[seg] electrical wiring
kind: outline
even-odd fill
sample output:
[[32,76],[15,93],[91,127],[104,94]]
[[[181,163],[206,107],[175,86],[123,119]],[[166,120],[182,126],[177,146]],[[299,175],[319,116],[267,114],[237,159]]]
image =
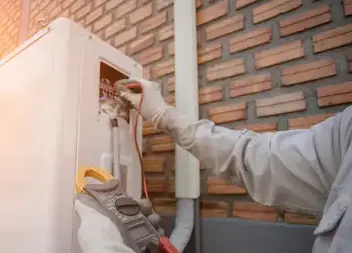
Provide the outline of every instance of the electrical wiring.
[[[123,87],[125,88],[129,89],[129,92],[140,93],[140,100],[138,105],[136,109],[136,117],[134,121],[133,130],[133,140],[138,157],[140,165],[141,170],[142,178],[143,193],[145,198],[151,203],[151,207],[152,213],[156,213],[152,203],[150,200],[148,192],[145,174],[145,171],[143,167],[142,153],[138,145],[137,135],[138,131],[138,116],[140,116],[143,102],[144,98],[144,92],[143,87],[140,83],[136,82],[132,82],[124,85]],[[160,238],[159,251],[167,253],[177,253],[179,252],[175,246],[171,243],[167,237],[161,236]],[[109,95],[115,98],[115,101],[118,100],[123,103],[119,105],[125,105],[130,103],[120,98],[120,91],[117,89],[122,88],[114,85],[116,90],[112,91],[114,92]],[[125,115],[128,119],[128,123],[130,123],[129,110],[127,110],[129,112]],[[124,108],[125,111],[128,107],[128,106]],[[116,116],[119,114],[117,112]]]
[[[133,132],[134,143],[136,151],[138,155],[139,160],[141,169],[142,171],[142,176],[143,192],[146,198],[149,200],[149,194],[148,192],[146,180],[145,173],[143,166],[143,161],[141,151],[139,148],[138,143],[137,137],[138,127],[138,120],[136,119],[134,123]],[[128,89],[133,90],[137,88],[140,89],[141,96],[139,104],[137,108],[137,112],[136,116],[141,115],[141,110],[144,97],[144,94],[142,85],[139,83],[132,83],[124,85],[128,88]]]
[[[100,87],[102,92],[100,99],[102,102],[102,111],[108,114],[112,118],[119,116],[121,116],[130,123],[129,113],[124,111],[129,111],[129,106],[126,106],[127,101],[121,100],[118,90],[113,90],[112,86],[113,87],[107,79],[102,79]],[[146,199],[150,200],[148,191],[147,186],[145,172],[144,168],[143,163],[142,153],[138,145],[137,135],[138,131],[138,119],[136,118],[132,129],[133,140],[136,152],[137,152],[139,162],[141,170],[142,178],[143,194]],[[127,89],[131,90],[131,92],[135,91],[141,93],[141,98],[138,106],[136,109],[136,116],[141,115],[141,110],[144,97],[143,88],[140,83],[135,82],[124,85]],[[119,107],[123,107],[124,110],[119,110]]]

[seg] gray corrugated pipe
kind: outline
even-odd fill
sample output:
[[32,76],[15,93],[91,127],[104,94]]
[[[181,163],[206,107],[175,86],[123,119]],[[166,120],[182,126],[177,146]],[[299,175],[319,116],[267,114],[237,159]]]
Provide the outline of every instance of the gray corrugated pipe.
[[171,243],[177,248],[180,253],[183,252],[189,241],[191,237],[194,225],[194,200],[185,198],[177,198],[177,209],[176,214],[175,227],[170,237]]
[[[195,1],[174,0],[174,23],[175,45],[175,98],[176,106],[179,112],[193,119],[198,120],[199,116],[198,107],[198,87],[197,54],[196,14]],[[199,162],[190,154],[177,146],[176,149],[176,167],[175,174],[177,206],[175,227],[170,238],[170,240],[180,253],[183,252],[191,237],[194,226],[194,221],[199,225],[199,208],[196,206],[199,205],[200,185]],[[200,248],[199,241],[200,231],[195,231],[196,241],[196,252],[200,252]],[[196,229],[200,230],[197,224]]]

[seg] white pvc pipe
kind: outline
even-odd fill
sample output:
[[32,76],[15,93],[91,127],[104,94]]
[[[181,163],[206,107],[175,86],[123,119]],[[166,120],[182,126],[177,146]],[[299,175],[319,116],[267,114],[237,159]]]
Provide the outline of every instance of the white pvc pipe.
[[[199,116],[198,107],[198,82],[197,59],[196,11],[195,1],[183,0],[174,0],[174,23],[175,45],[175,101],[178,111],[192,119],[198,120]],[[175,227],[170,237],[171,243],[182,253],[187,245],[191,237],[194,225],[195,209],[194,211],[195,201],[200,195],[200,184],[199,161],[187,152],[177,145],[176,150],[176,189],[177,207]]]
[[[175,101],[178,111],[192,119],[199,120],[198,89],[197,40],[196,13],[195,1],[174,0],[174,18],[175,50]],[[198,198],[200,194],[200,180],[199,161],[186,151],[177,146],[176,149],[176,198]]]

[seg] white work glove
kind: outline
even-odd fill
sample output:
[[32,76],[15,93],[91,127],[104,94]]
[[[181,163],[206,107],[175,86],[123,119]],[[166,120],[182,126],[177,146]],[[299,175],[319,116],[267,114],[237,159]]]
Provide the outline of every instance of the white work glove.
[[[76,227],[76,234],[75,253],[136,253],[123,243],[123,239],[118,229],[110,219],[106,210],[92,197],[86,194],[79,194],[76,198],[75,203],[76,221],[75,219]],[[139,201],[142,212],[146,215],[153,226],[154,226],[162,237],[164,234],[164,230],[159,226],[160,216],[156,214],[152,214],[150,201],[143,199]]]
[[[131,79],[122,80],[117,82],[117,85],[125,85],[129,83],[135,83],[137,82],[141,84],[143,91],[143,99],[140,112],[142,117],[152,122],[156,126],[158,126],[159,121],[162,116],[168,107],[172,107],[167,105],[162,96],[160,86],[159,84],[154,82],[143,79],[133,78]],[[121,96],[132,104],[137,109],[139,105],[141,100],[141,94],[133,93],[129,92],[125,92],[121,90]]]
[[[189,119],[188,117],[179,113],[175,107],[166,104],[160,92],[160,85],[154,82],[148,81],[144,79],[128,79],[117,82],[121,85],[138,82],[142,85],[144,94],[141,110],[141,115],[146,119],[152,122],[155,128],[160,129],[171,135],[177,144],[187,150],[191,148],[196,136],[197,121]],[[132,104],[136,108],[138,108],[140,102],[141,96],[140,94],[135,94],[127,92],[121,92],[121,96]]]

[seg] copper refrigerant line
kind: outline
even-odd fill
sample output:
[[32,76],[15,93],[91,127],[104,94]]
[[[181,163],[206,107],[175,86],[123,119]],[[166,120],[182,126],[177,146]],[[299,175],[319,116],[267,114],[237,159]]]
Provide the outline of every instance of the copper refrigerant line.
[[119,96],[120,94],[118,90],[116,90],[109,80],[105,78],[102,78],[100,82],[100,95],[102,95],[103,96],[99,98],[102,99],[107,98],[115,101],[117,102],[121,101],[119,99]]
[[117,114],[128,122],[130,121],[130,109],[132,108],[130,103],[129,103],[125,100],[121,98],[120,94],[120,90],[118,86],[114,84],[110,84],[112,83],[107,79],[103,77],[100,82],[100,92],[99,97],[100,95],[100,100],[107,99],[115,101],[118,105],[118,107]]

